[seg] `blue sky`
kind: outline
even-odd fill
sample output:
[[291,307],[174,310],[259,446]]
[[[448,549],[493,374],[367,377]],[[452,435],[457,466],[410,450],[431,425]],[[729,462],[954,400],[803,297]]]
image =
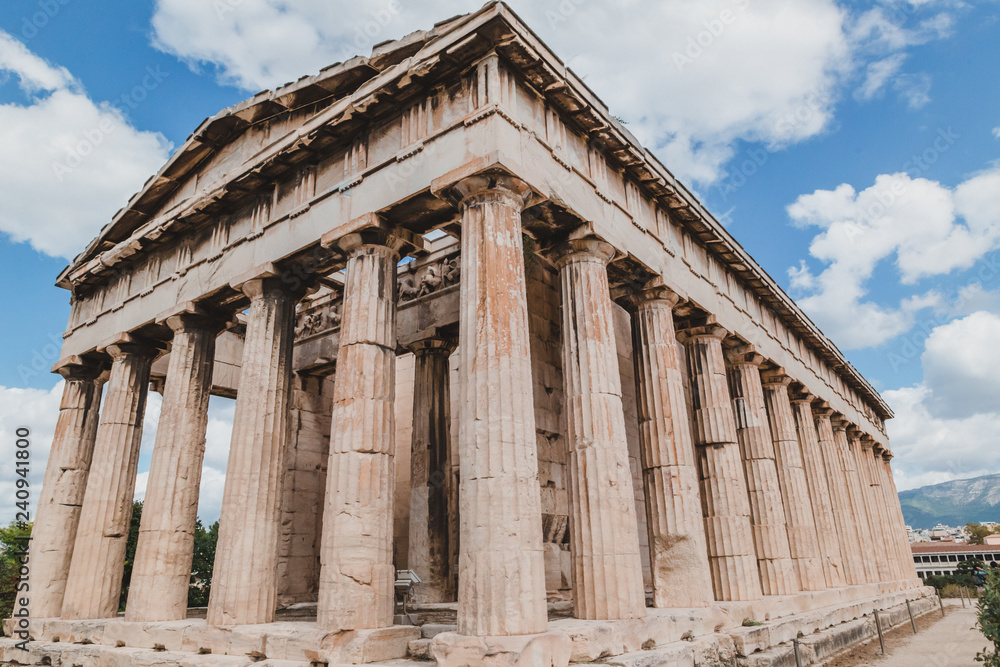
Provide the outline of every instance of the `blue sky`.
[[[1000,163],[1000,1],[886,0],[871,3],[828,0],[627,0],[615,4],[564,0],[510,3],[660,159],[692,188],[753,256],[801,305],[890,402],[899,417],[890,424],[898,484],[904,488],[1000,470],[1000,377]],[[59,356],[55,344],[68,318],[68,293],[52,285],[57,274],[204,118],[249,96],[463,11],[480,6],[462,0],[329,2],[321,0],[171,0],[89,3],[78,0],[6,0],[0,19],[0,247],[4,330],[0,356],[0,432],[31,423],[39,476],[58,407],[59,379],[46,371]],[[205,485],[221,487],[232,404],[213,401]],[[159,401],[151,405],[140,471],[147,466]],[[11,477],[5,435],[0,490]],[[215,495],[208,493],[201,513],[217,514]]]

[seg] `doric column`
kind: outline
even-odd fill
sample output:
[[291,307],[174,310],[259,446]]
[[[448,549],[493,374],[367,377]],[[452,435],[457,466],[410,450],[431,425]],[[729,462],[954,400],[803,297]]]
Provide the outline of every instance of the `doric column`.
[[536,440],[521,222],[521,211],[531,193],[527,185],[513,177],[468,177],[454,186],[462,216],[459,362],[461,396],[459,400],[460,530],[458,632],[466,636],[523,635],[544,632],[547,626],[540,493],[538,484]]
[[883,449],[882,458],[882,464],[884,471],[883,485],[887,498],[887,502],[896,532],[896,542],[899,553],[901,569],[903,578],[913,579],[918,577],[912,555],[906,530],[906,525],[901,506],[890,463],[893,456],[891,452]]
[[136,341],[126,334],[116,343],[105,348],[112,359],[111,375],[98,429],[62,609],[62,617],[69,619],[95,619],[115,617],[118,611],[137,469],[140,442],[151,366],[156,354],[155,348]]
[[788,595],[799,591],[798,578],[791,556],[785,515],[775,459],[775,448],[767,415],[759,367],[765,359],[747,346],[741,346],[727,352],[729,386],[736,423],[736,427],[749,495],[751,523],[763,595]]
[[288,432],[288,408],[291,384],[295,305],[302,294],[290,290],[272,267],[232,283],[250,299],[242,362],[220,519],[220,526],[207,619],[210,625],[234,625],[268,623],[274,619],[277,591],[276,578],[280,509]]
[[99,378],[103,367],[97,363],[84,361],[77,356],[60,361],[54,370],[64,378],[64,386],[58,418],[33,525],[29,558],[30,570],[30,605],[28,609],[31,618],[52,618],[60,616],[94,447],[98,424],[102,382]]
[[377,628],[392,625],[394,600],[393,527],[395,428],[396,307],[397,293],[396,268],[404,241],[383,228],[373,228],[341,238],[337,244],[347,255],[337,369],[334,390],[326,498],[322,536],[318,618],[319,628],[326,630]]
[[761,588],[751,528],[750,508],[732,404],[727,383],[725,363],[721,342],[729,333],[717,324],[684,329],[679,337],[687,349],[687,362],[694,414],[694,440],[698,450],[700,487],[711,571],[716,598],[720,601],[754,600],[761,598]]
[[870,470],[868,461],[873,455],[871,450],[873,444],[871,440],[862,440],[860,431],[852,429],[849,433],[849,441],[856,461],[864,506],[866,519],[872,539],[873,550],[871,554],[877,573],[876,582],[891,581],[894,577],[889,565],[882,529],[879,521],[872,490]]
[[408,346],[414,355],[413,424],[411,444],[410,501],[408,565],[423,581],[413,586],[417,602],[443,602],[455,600],[456,591],[451,589],[449,533],[449,483],[451,464],[449,452],[450,414],[450,378],[449,357],[455,346],[453,341],[439,338],[429,338]]
[[832,422],[835,447],[837,451],[840,467],[846,483],[852,520],[858,537],[857,552],[863,569],[864,583],[873,583],[878,581],[878,573],[874,558],[874,546],[870,526],[867,519],[863,495],[857,468],[857,463],[847,436],[848,423],[842,418],[834,418]]
[[[877,518],[880,540],[884,548],[885,556],[888,563],[891,580],[898,580],[904,578],[896,547],[894,530],[892,524],[885,492],[883,467],[882,462],[882,448],[880,444],[872,440],[872,445],[867,459],[874,503],[874,514]],[[866,435],[863,440],[872,438]]]
[[791,399],[797,434],[803,458],[803,463],[810,494],[825,578],[827,587],[832,588],[842,587],[847,584],[832,501],[822,453],[819,448],[818,438],[811,405],[815,397],[807,393],[795,393]]
[[125,618],[129,621],[162,621],[186,619],[202,466],[204,455],[216,338],[224,323],[186,307],[187,312],[180,312],[163,318],[174,334],[170,352],[162,405],[148,478]]
[[706,607],[713,598],[699,488],[697,463],[684,392],[684,382],[672,312],[679,298],[675,293],[664,288],[644,290],[635,297],[636,312],[633,318],[640,439],[654,599],[654,606],[660,608]]
[[567,432],[570,538],[573,584],[574,613],[577,618],[599,620],[639,618],[646,614],[637,525],[622,401],[622,394],[606,265],[614,255],[614,248],[601,240],[590,238],[571,241],[557,249],[556,265],[560,276],[562,301],[562,360]]
[[782,497],[791,556],[796,566],[800,588],[807,591],[822,590],[826,589],[826,577],[824,572],[808,483],[788,391],[791,378],[779,370],[762,373],[762,379],[765,403],[774,446],[778,479]]
[[826,472],[837,533],[841,547],[845,578],[849,585],[858,585],[865,583],[864,567],[860,551],[860,541],[856,527],[852,520],[852,510],[845,477],[838,457],[831,417],[834,411],[824,402],[812,404],[818,439],[818,447],[823,459],[823,466]]

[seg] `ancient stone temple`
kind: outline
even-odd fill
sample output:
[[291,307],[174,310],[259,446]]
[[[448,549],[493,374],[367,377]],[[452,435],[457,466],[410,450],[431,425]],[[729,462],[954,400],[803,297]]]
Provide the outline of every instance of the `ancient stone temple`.
[[[66,385],[34,528],[28,593],[0,642],[0,663],[42,665],[306,665],[435,660],[441,665],[550,666],[595,662],[678,665],[788,664],[795,636],[803,665],[874,633],[873,609],[890,625],[932,605],[915,573],[893,484],[885,422],[893,414],[875,390],[731,236],[507,6],[495,2],[238,104],[206,120],[57,279],[73,303],[58,371]],[[204,610],[186,608],[210,394],[236,398],[210,603]],[[125,613],[118,608],[145,406],[150,389],[163,395]],[[408,570],[417,576],[405,614],[396,591]]]

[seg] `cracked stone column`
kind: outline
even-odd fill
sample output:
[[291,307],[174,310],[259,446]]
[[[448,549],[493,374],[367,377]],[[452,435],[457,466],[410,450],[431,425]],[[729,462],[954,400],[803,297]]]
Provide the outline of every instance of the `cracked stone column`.
[[347,256],[337,368],[334,390],[326,497],[322,535],[318,623],[322,630],[366,629],[392,626],[394,609],[393,510],[395,480],[395,416],[397,264],[404,241],[383,228],[372,228],[340,238],[337,243]]
[[408,346],[414,355],[413,426],[411,446],[410,503],[408,567],[421,577],[422,582],[413,586],[416,601],[435,603],[455,600],[456,591],[451,588],[449,553],[449,480],[451,465],[449,453],[450,411],[450,374],[449,357],[455,347],[454,341],[431,337]]
[[645,601],[635,505],[625,428],[620,377],[606,264],[614,257],[614,247],[596,238],[573,240],[557,249],[555,264],[560,276],[562,303],[562,359],[567,435],[571,558],[573,577],[574,616],[581,619],[614,620],[645,617]]
[[721,342],[729,333],[720,326],[711,324],[684,330],[679,337],[686,346],[688,369],[694,413],[694,440],[697,447],[701,496],[711,572],[716,599],[720,601],[742,601],[759,599],[762,593],[751,527],[750,506],[733,411],[727,380],[724,355]]
[[809,393],[799,392],[790,397],[809,490],[825,579],[827,588],[838,588],[846,585],[846,580],[840,542],[838,538],[833,503],[825,468],[825,463],[819,445],[815,422],[812,411],[812,403],[815,397]]
[[658,608],[684,608],[708,606],[713,597],[699,487],[696,455],[691,433],[684,390],[684,382],[673,318],[673,308],[679,300],[678,295],[665,287],[643,290],[635,297],[636,311],[633,317],[635,336],[636,371],[640,438],[649,538],[654,604]]
[[292,354],[295,308],[301,294],[288,289],[272,265],[231,283],[250,299],[244,348],[222,504],[219,535],[207,619],[209,625],[237,625],[273,622],[276,605],[278,545],[280,525],[280,506],[288,433],[288,411],[292,378]]
[[127,621],[161,621],[182,620],[186,617],[200,485],[208,419],[208,403],[211,390],[216,338],[225,323],[185,306],[185,310],[162,318],[174,333],[170,352],[162,405],[149,473],[125,617]]
[[801,590],[808,591],[825,590],[826,583],[807,478],[788,391],[791,378],[779,370],[762,372],[762,384],[771,433],[775,449],[775,457],[778,479],[782,497],[791,557],[795,563]]
[[[880,528],[879,533],[880,541],[883,545],[891,580],[895,581],[904,578],[902,569],[895,546],[894,531],[890,520],[888,504],[883,484],[884,478],[882,462],[882,448],[880,444],[873,441],[867,457],[867,463],[873,496],[875,515]],[[870,435],[864,437],[870,439]]]
[[872,551],[870,557],[874,563],[877,573],[876,582],[892,581],[893,577],[889,564],[882,531],[874,501],[871,483],[870,469],[867,462],[873,455],[871,450],[874,443],[870,440],[861,438],[861,432],[856,429],[850,429],[848,435],[854,457],[856,462],[864,507],[864,515],[869,527],[869,531],[872,536]]
[[98,429],[66,587],[61,616],[66,619],[91,619],[114,618],[118,610],[137,470],[138,459],[151,365],[157,353],[156,349],[125,334],[105,350],[112,360],[111,375]]
[[99,409],[103,383],[100,377],[103,365],[93,362],[87,362],[78,357],[61,360],[54,370],[62,376],[65,382],[57,422],[33,525],[29,558],[31,595],[28,610],[31,618],[54,618],[60,616],[93,452],[99,419]]
[[861,540],[853,520],[853,512],[849,496],[846,479],[839,460],[831,416],[834,411],[824,402],[812,404],[818,439],[818,447],[822,455],[830,492],[836,528],[842,550],[842,560],[844,564],[847,583],[851,585],[859,585],[865,583],[865,573],[860,551]]
[[460,529],[458,632],[466,636],[524,635],[545,632],[547,624],[541,516],[526,293],[520,214],[531,193],[526,184],[512,177],[473,176],[454,185],[462,217],[459,355],[460,391],[459,401]]
[[870,525],[865,514],[866,511],[857,466],[857,462],[847,436],[848,422],[842,418],[833,418],[832,423],[835,447],[837,451],[840,467],[846,483],[851,512],[851,516],[858,539],[857,553],[863,569],[864,583],[874,583],[878,581],[878,571],[873,556],[874,548]]
[[882,457],[882,467],[884,471],[883,484],[892,521],[896,531],[896,542],[899,553],[902,577],[913,579],[918,577],[912,555],[906,531],[906,525],[893,476],[891,466],[892,453],[887,450],[883,450]]
[[741,346],[727,352],[729,385],[740,448],[749,494],[752,529],[763,595],[788,595],[800,591],[798,575],[791,555],[785,515],[775,459],[775,447],[767,414],[759,366],[765,359],[747,346]]

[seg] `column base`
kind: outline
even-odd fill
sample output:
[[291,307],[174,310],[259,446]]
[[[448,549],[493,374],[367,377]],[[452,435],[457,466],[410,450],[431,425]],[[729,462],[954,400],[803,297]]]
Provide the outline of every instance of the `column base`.
[[439,667],[472,667],[481,665],[491,667],[568,667],[572,651],[572,641],[567,633],[550,631],[541,634],[484,637],[461,635],[454,632],[447,632],[436,635],[431,641],[430,652]]

